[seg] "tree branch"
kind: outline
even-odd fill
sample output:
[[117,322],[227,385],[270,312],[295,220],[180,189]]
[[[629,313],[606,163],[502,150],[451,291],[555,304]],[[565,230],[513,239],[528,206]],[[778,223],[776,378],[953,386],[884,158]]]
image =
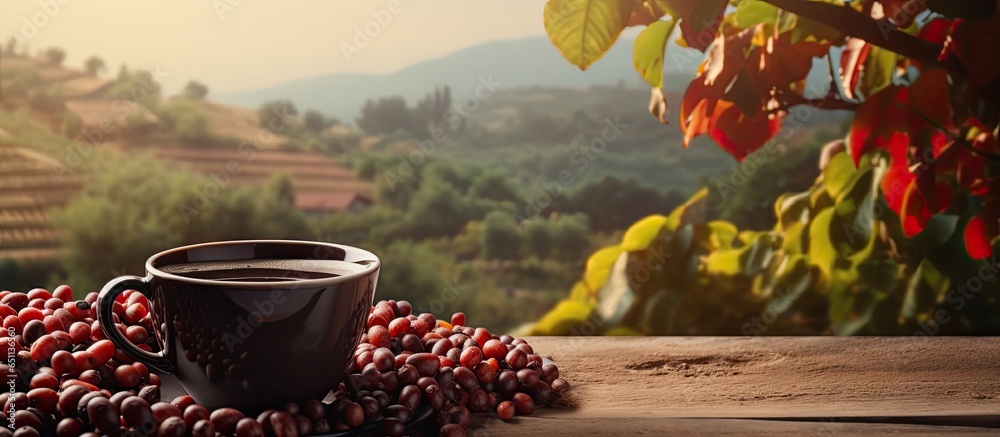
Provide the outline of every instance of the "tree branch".
[[800,94],[786,87],[780,95],[782,101],[782,109],[787,110],[793,106],[802,105],[808,105],[814,108],[832,110],[855,110],[860,106],[860,102],[842,100],[835,90],[831,89],[830,93],[821,98],[811,99],[807,99]]
[[859,103],[833,99],[825,99],[810,99],[799,102],[796,104],[802,104],[821,109],[836,110],[847,110],[854,111],[860,106]]
[[937,60],[942,47],[915,37],[898,30],[890,22],[876,20],[848,7],[807,0],[764,0],[772,5],[837,29],[852,37],[863,39],[872,44],[922,62],[940,65],[952,72],[965,75],[964,68],[953,57],[944,62]]

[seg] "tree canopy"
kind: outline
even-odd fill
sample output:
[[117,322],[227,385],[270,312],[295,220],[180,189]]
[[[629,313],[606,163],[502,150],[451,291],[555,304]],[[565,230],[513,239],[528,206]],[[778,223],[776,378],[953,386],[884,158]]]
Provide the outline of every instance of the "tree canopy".
[[[1000,247],[1000,58],[994,55],[1000,41],[997,1],[795,0],[606,0],[600,1],[548,0],[542,15],[549,38],[566,60],[583,71],[600,59],[626,27],[642,27],[633,45],[633,67],[651,87],[648,111],[662,123],[669,123],[664,78],[679,66],[699,62],[698,76],[690,82],[677,106],[684,146],[703,134],[740,162],[739,172],[760,168],[778,145],[819,110],[853,110],[853,118],[844,142],[825,150],[819,161],[820,175],[806,191],[785,194],[772,205],[777,223],[771,231],[750,231],[708,217],[709,204],[726,196],[725,187],[702,191],[668,215],[652,214],[629,227],[620,243],[594,253],[572,293],[533,329],[538,334],[568,333],[597,319],[603,333],[618,334],[813,332],[880,333],[998,332],[997,318],[986,315],[1000,309],[995,293],[966,306],[971,295],[958,295],[969,288],[999,290],[997,276],[994,255]],[[816,83],[816,59],[826,61],[827,81]],[[674,37],[681,49],[667,48]]]

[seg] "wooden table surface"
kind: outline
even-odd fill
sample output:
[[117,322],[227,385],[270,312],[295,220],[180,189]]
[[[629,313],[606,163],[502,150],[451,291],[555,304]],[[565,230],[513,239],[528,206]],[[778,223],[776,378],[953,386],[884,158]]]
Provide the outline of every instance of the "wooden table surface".
[[[843,337],[528,337],[535,352],[551,358],[572,387],[555,407],[540,408],[533,414],[505,422],[483,414],[477,415],[467,434],[480,437],[503,436],[652,435],[905,435],[1000,434],[1000,338]],[[164,395],[180,387],[167,376]]]
[[539,409],[536,414],[507,422],[480,418],[478,427],[470,430],[473,436],[528,435],[562,436],[587,435],[844,435],[1000,433],[1000,338],[852,337],[655,337],[638,338],[576,337],[538,337],[528,339],[536,352],[552,358],[572,387],[562,408]]

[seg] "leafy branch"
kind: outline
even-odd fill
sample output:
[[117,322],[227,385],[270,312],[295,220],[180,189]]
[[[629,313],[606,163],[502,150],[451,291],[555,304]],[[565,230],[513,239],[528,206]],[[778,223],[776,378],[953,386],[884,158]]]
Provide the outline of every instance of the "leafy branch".
[[922,62],[940,65],[953,73],[965,75],[965,68],[954,58],[939,60],[942,46],[918,38],[899,30],[885,19],[877,20],[848,7],[807,0],[763,0],[777,7],[838,29],[852,37],[863,39],[869,43]]

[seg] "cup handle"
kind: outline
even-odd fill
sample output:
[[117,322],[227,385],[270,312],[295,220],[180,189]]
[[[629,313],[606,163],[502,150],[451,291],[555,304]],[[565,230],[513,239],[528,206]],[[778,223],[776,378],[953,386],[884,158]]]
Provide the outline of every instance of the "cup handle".
[[97,306],[96,310],[98,318],[106,337],[118,348],[122,350],[135,359],[155,369],[165,373],[171,373],[169,365],[162,351],[157,353],[148,352],[139,348],[127,339],[115,326],[113,315],[113,306],[117,296],[126,290],[133,289],[143,293],[151,304],[152,297],[148,282],[146,279],[135,276],[120,276],[107,283],[101,291],[96,302]]

